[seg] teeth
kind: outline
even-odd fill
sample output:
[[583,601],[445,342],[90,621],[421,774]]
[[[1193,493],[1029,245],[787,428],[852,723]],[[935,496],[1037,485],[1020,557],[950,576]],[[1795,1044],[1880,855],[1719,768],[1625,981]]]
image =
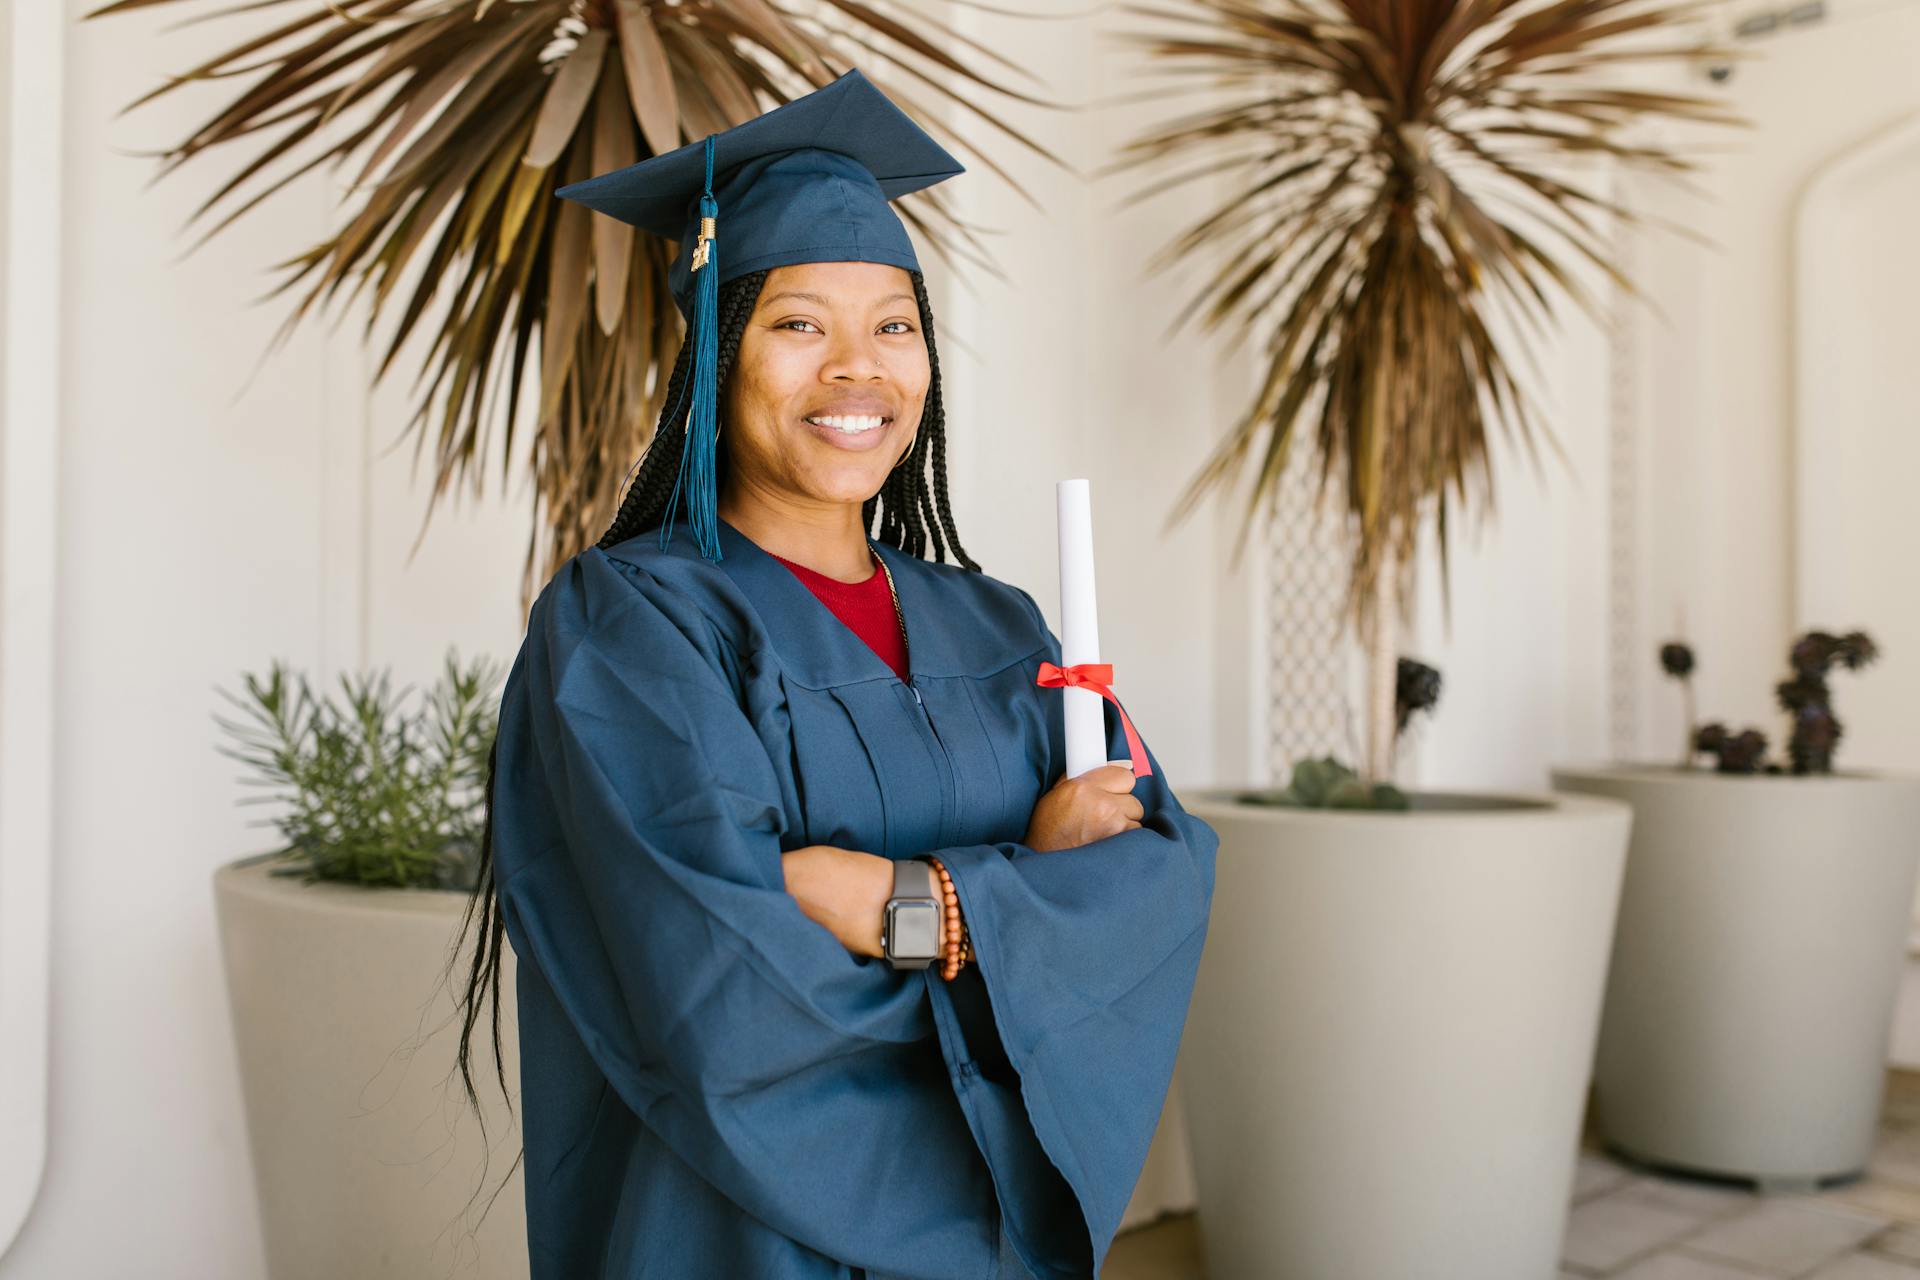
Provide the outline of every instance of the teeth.
[[878,428],[886,421],[885,417],[874,415],[830,415],[807,417],[807,421],[849,434],[855,434]]

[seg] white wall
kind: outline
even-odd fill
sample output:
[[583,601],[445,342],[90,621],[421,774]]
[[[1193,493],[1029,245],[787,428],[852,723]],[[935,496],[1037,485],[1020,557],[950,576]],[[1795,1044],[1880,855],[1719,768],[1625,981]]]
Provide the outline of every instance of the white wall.
[[[1572,759],[1595,759],[1607,755],[1608,466],[1609,426],[1607,335],[1599,323],[1569,301],[1557,303],[1554,338],[1546,342],[1518,342],[1496,315],[1492,324],[1516,376],[1540,405],[1537,459],[1502,429],[1489,428],[1492,502],[1479,505],[1467,518],[1455,507],[1450,542],[1451,589],[1443,601],[1436,527],[1426,526],[1405,653],[1440,669],[1443,685],[1437,709],[1414,720],[1403,760],[1402,783],[1439,790],[1545,790],[1549,766]],[[1591,270],[1575,270],[1604,305],[1613,295]],[[1573,179],[1606,191],[1606,176],[1576,175]]]
[[0,1278],[248,1280],[263,1273],[208,877],[218,863],[270,846],[258,809],[239,809],[238,764],[216,753],[216,685],[233,691],[277,656],[323,681],[360,663],[392,664],[399,680],[431,678],[447,643],[512,655],[522,523],[518,507],[442,513],[413,565],[400,563],[416,529],[419,499],[405,486],[406,451],[358,472],[362,439],[384,440],[401,422],[405,385],[367,397],[351,319],[333,339],[314,325],[260,364],[287,303],[251,304],[273,282],[266,268],[322,235],[333,205],[324,177],[313,176],[179,262],[197,233],[176,230],[236,160],[209,155],[145,190],[154,162],[128,154],[181,138],[232,85],[174,94],[118,120],[113,114],[157,80],[234,41],[231,24],[166,30],[179,16],[169,10],[78,24],[89,4],[69,3],[62,100],[36,104],[43,127],[58,130],[64,160],[63,211],[55,713],[50,1148],[37,1204],[0,1264]]
[[[1659,677],[1651,656],[1682,608],[1700,663],[1696,678],[1700,717],[1759,727],[1783,748],[1787,724],[1773,702],[1773,685],[1787,675],[1787,646],[1804,626],[1863,627],[1885,641],[1890,598],[1846,616],[1802,616],[1795,606],[1795,565],[1804,524],[1796,503],[1795,450],[1861,441],[1861,424],[1795,420],[1794,221],[1799,197],[1821,166],[1920,106],[1920,5],[1839,0],[1824,23],[1745,43],[1751,56],[1717,92],[1755,125],[1743,136],[1726,139],[1703,180],[1705,201],[1658,189],[1646,192],[1657,212],[1683,221],[1714,244],[1710,250],[1659,234],[1643,238],[1641,258],[1660,315],[1638,313],[1636,408],[1643,422],[1648,552],[1639,588],[1647,628],[1642,751],[1677,756],[1683,712],[1676,688]],[[1920,767],[1920,736],[1911,731],[1920,707],[1910,698],[1879,710],[1905,728],[1902,749],[1891,736],[1844,741],[1836,758],[1841,767]],[[1870,297],[1856,299],[1856,318],[1885,352],[1920,350],[1910,295],[1903,305],[1872,312]],[[1880,669],[1836,678],[1836,707],[1843,721],[1878,700],[1875,683],[1920,661],[1910,642],[1905,651],[1890,648]],[[1831,557],[1910,562],[1915,528],[1909,519],[1904,547],[1831,546]],[[1881,436],[1875,449],[1894,447],[1895,424],[1884,417],[1864,428]],[[1879,265],[1890,281],[1913,268],[1896,257]],[[1812,375],[1842,379],[1847,371],[1835,369]]]
[[0,258],[0,542],[0,1084],[0,1241],[11,1240],[32,1207],[46,1158],[47,1131],[50,916],[54,714],[50,686],[55,663],[54,479],[57,473],[57,350],[59,201],[52,191],[62,167],[58,141],[35,127],[37,103],[59,95],[59,15],[0,7]]
[[[1788,728],[1772,699],[1791,639],[1807,626],[1864,627],[1890,646],[1914,627],[1898,586],[1920,541],[1910,517],[1838,473],[1824,481],[1825,506],[1853,505],[1847,539],[1826,539],[1796,504],[1796,449],[1842,451],[1855,480],[1877,461],[1894,473],[1915,414],[1885,401],[1893,384],[1852,387],[1855,405],[1873,400],[1877,414],[1796,423],[1792,221],[1802,189],[1822,164],[1920,107],[1920,6],[1839,0],[1827,22],[1740,44],[1746,57],[1723,86],[1692,70],[1674,70],[1667,85],[1720,98],[1754,123],[1750,130],[1669,135],[1702,162],[1693,193],[1648,177],[1620,176],[1616,190],[1628,204],[1686,227],[1708,244],[1655,228],[1628,233],[1622,249],[1645,298],[1615,301],[1620,330],[1609,332],[1564,306],[1561,341],[1543,349],[1540,391],[1573,465],[1545,455],[1542,476],[1505,440],[1493,454],[1498,508],[1481,541],[1458,537],[1452,636],[1441,627],[1436,563],[1429,545],[1411,651],[1442,668],[1445,686],[1437,718],[1417,722],[1405,779],[1425,787],[1541,787],[1553,763],[1678,758],[1685,718],[1678,688],[1658,671],[1657,645],[1684,632],[1701,662],[1695,678],[1699,718],[1758,725],[1782,748]],[[1838,710],[1853,732],[1838,754],[1841,767],[1920,767],[1910,641],[1869,672],[1836,677]],[[1899,254],[1899,196],[1879,190],[1876,223],[1894,255],[1854,266],[1877,275],[1887,306],[1848,295],[1856,337],[1840,341],[1855,354],[1920,348],[1909,294],[1896,287],[1916,269]],[[1796,562],[1810,542],[1822,572],[1796,588]],[[1841,574],[1857,585],[1840,617],[1828,605]],[[1814,365],[1802,374],[1834,382],[1860,373]]]
[[1164,338],[1165,322],[1186,299],[1192,272],[1148,279],[1140,265],[1171,233],[1216,207],[1217,187],[1193,183],[1185,201],[1163,199],[1117,214],[1118,203],[1153,175],[1081,178],[1115,159],[1119,144],[1153,115],[1139,108],[1100,107],[1131,89],[1128,56],[1102,41],[1113,22],[1008,23],[974,17],[970,27],[983,37],[1018,29],[1025,64],[1045,70],[1045,93],[1080,108],[1075,115],[1010,105],[1005,118],[1054,149],[1069,170],[1031,163],[1015,169],[1042,212],[979,169],[958,181],[964,217],[1001,232],[989,240],[1006,281],[975,275],[967,288],[951,287],[947,271],[936,269],[943,328],[972,350],[942,345],[942,366],[952,379],[948,405],[955,515],[973,556],[991,573],[1032,591],[1056,631],[1060,622],[1054,484],[1064,478],[1089,478],[1100,573],[1098,592],[1104,658],[1115,666],[1115,690],[1177,785],[1200,784],[1245,770],[1244,754],[1218,742],[1212,715],[1195,713],[1217,701],[1214,641],[1194,620],[1243,615],[1248,605],[1213,572],[1224,550],[1210,511],[1203,509],[1170,533],[1161,533],[1175,496],[1225,425],[1239,368],[1189,332]]
[[[1698,71],[1674,71],[1668,86],[1718,97],[1753,124],[1750,130],[1668,135],[1703,162],[1692,192],[1642,177],[1622,177],[1617,188],[1625,203],[1685,227],[1707,244],[1654,227],[1626,235],[1622,249],[1645,298],[1616,301],[1619,330],[1605,333],[1568,308],[1563,340],[1544,352],[1543,394],[1574,463],[1535,477],[1510,445],[1495,453],[1499,515],[1457,564],[1453,637],[1442,634],[1434,559],[1426,559],[1414,652],[1441,667],[1446,684],[1438,715],[1417,732],[1406,779],[1444,788],[1542,787],[1553,763],[1677,759],[1686,724],[1681,692],[1657,667],[1658,644],[1681,635],[1696,648],[1697,719],[1762,728],[1779,758],[1790,728],[1773,700],[1792,639],[1807,628],[1867,629],[1884,647],[1876,666],[1834,676],[1836,708],[1848,730],[1835,759],[1839,768],[1920,771],[1920,600],[1912,589],[1920,526],[1913,516],[1912,479],[1920,408],[1912,356],[1920,347],[1914,302],[1920,259],[1911,231],[1920,146],[1900,145],[1847,172],[1799,219],[1817,176],[1920,112],[1920,5],[1837,0],[1824,22],[1741,43],[1744,57],[1720,86]],[[1893,1030],[1892,1061],[1920,1067],[1920,957],[1910,964]],[[1729,8],[1716,20],[1723,25],[1754,10]]]

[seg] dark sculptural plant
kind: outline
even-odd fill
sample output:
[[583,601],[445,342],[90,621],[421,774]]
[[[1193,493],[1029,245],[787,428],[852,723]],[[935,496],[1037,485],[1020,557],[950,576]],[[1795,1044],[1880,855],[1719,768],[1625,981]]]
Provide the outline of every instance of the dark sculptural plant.
[[1718,721],[1694,727],[1690,678],[1695,666],[1693,651],[1682,642],[1668,642],[1659,651],[1663,671],[1681,681],[1686,691],[1689,733],[1682,767],[1691,767],[1693,754],[1701,751],[1716,757],[1717,771],[1727,773],[1824,774],[1833,772],[1833,755],[1843,730],[1833,708],[1827,677],[1836,665],[1855,671],[1879,655],[1876,645],[1862,630],[1837,636],[1817,629],[1800,637],[1789,650],[1791,677],[1776,685],[1776,699],[1791,721],[1785,764],[1766,761],[1767,735],[1752,726],[1736,734]]
[[1837,664],[1854,671],[1877,657],[1877,648],[1865,632],[1855,631],[1838,637],[1819,631],[1809,632],[1794,644],[1788,656],[1794,675],[1776,686],[1777,702],[1793,721],[1787,754],[1794,774],[1832,772],[1832,756],[1841,734],[1840,724],[1833,712],[1826,675]]

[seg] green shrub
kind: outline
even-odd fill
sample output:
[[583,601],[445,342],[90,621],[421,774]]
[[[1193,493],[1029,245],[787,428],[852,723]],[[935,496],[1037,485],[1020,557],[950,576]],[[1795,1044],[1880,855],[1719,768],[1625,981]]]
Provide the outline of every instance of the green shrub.
[[217,749],[252,767],[246,784],[271,788],[270,794],[242,799],[241,804],[282,803],[282,816],[260,820],[277,826],[285,844],[273,854],[290,862],[272,873],[377,887],[471,889],[477,872],[487,762],[497,727],[499,667],[483,658],[464,668],[450,651],[441,677],[416,711],[402,705],[411,689],[393,693],[388,672],[340,676],[342,703],[315,695],[304,675],[292,675],[276,660],[265,679],[245,674],[249,698],[215,690],[249,715],[250,723],[213,716],[239,745]]

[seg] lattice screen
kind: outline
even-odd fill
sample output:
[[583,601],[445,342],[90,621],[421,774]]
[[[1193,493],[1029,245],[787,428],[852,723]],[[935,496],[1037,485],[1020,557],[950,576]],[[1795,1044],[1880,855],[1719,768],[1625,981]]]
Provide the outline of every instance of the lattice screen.
[[[1633,758],[1639,744],[1639,717],[1642,643],[1639,611],[1638,414],[1636,301],[1616,292],[1611,318],[1610,347],[1608,503],[1608,672],[1609,676],[1608,729],[1611,754],[1618,759]],[[1632,227],[1615,223],[1612,251],[1622,273],[1629,279],[1637,278],[1636,237]]]
[[1357,765],[1352,741],[1349,675],[1354,658],[1354,640],[1340,610],[1349,570],[1348,538],[1337,510],[1329,514],[1316,509],[1314,494],[1320,464],[1317,451],[1306,437],[1296,438],[1267,520],[1268,771],[1273,785],[1283,785],[1297,759],[1331,753]]

